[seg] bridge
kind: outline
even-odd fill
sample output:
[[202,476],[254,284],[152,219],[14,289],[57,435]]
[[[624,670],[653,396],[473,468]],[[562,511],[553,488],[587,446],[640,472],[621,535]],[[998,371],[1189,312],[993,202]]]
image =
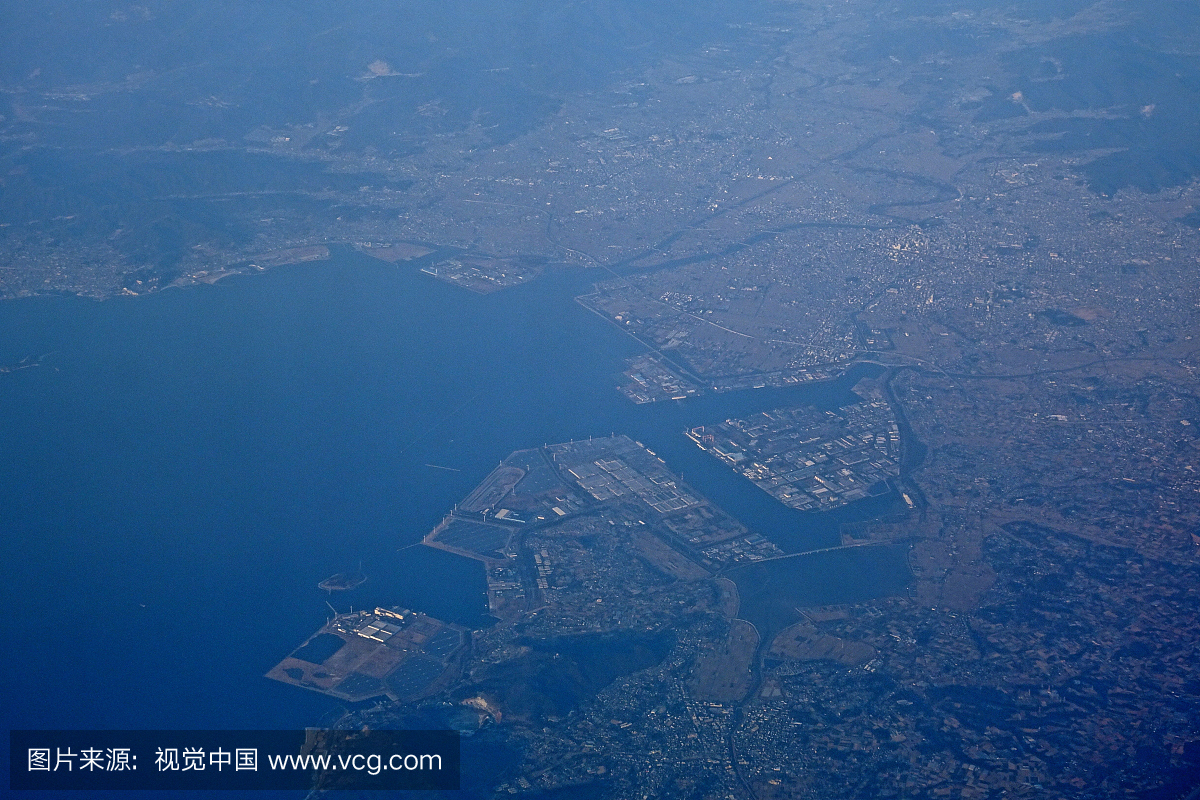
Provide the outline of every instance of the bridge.
[[880,546],[894,543],[894,540],[883,540],[881,541],[859,542],[858,543],[834,546],[771,557],[752,562],[743,562],[736,566],[741,566],[747,563],[759,564],[786,559],[790,559],[805,556],[823,553],[866,547]]

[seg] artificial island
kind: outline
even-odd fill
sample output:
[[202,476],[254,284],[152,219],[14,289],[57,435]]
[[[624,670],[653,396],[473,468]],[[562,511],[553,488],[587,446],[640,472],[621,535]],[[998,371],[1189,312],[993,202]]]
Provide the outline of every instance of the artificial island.
[[[651,761],[653,781],[736,791],[760,771],[756,756],[738,750],[737,730],[755,701],[787,696],[786,676],[804,664],[822,660],[868,673],[879,663],[875,647],[831,632],[828,623],[858,618],[861,612],[827,602],[812,575],[840,575],[866,598],[903,592],[911,577],[903,545],[892,528],[808,551],[791,552],[738,521],[680,479],[654,451],[628,436],[615,435],[516,451],[506,458],[424,538],[422,544],[481,562],[486,574],[488,608],[497,623],[476,632],[398,607],[337,615],[267,676],[351,702],[375,698],[395,701],[352,712],[345,722],[383,727],[440,714],[443,724],[520,749],[523,763],[489,790],[505,795],[598,782],[610,788],[626,785]],[[873,381],[855,387],[863,401],[830,415],[807,408],[778,409],[751,423],[731,419],[710,434],[680,431],[739,470],[780,471],[781,458],[814,460],[813,477],[837,476],[837,501],[826,498],[822,507],[833,508],[879,493],[897,479],[900,443],[894,420]],[[657,744],[633,758],[634,743]]]

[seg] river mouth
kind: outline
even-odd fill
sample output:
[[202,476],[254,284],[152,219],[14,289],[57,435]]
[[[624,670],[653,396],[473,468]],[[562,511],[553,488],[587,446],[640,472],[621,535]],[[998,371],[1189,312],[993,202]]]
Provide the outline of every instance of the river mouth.
[[768,644],[779,631],[800,619],[799,608],[857,603],[904,592],[913,577],[907,561],[908,544],[893,543],[876,546],[813,553],[735,567],[726,574],[738,587],[741,602],[739,616],[755,625],[763,642]]

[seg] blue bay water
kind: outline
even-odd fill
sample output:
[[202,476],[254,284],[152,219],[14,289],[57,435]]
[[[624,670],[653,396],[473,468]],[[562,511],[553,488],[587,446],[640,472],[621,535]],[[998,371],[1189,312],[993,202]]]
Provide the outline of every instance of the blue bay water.
[[[838,518],[793,513],[695,447],[682,434],[683,429],[794,402],[831,406],[854,399],[847,389],[867,366],[832,384],[705,397],[681,403],[634,406],[614,390],[623,359],[640,351],[638,343],[571,300],[590,287],[591,274],[560,270],[522,287],[482,297],[439,282],[409,266],[392,266],[344,251],[328,262],[291,267],[205,286],[100,302],[60,297],[29,298],[0,305],[0,364],[45,355],[41,366],[0,376],[0,506],[4,659],[0,660],[0,713],[7,728],[293,728],[328,721],[343,707],[333,700],[264,679],[262,674],[321,625],[335,607],[402,604],[469,624],[486,624],[482,572],[475,563],[426,548],[400,549],[419,540],[510,451],[551,442],[623,432],[645,442],[689,482],[743,521],[795,549],[832,543]],[[315,585],[333,572],[354,571],[361,560],[369,581],[356,591],[328,595]]]

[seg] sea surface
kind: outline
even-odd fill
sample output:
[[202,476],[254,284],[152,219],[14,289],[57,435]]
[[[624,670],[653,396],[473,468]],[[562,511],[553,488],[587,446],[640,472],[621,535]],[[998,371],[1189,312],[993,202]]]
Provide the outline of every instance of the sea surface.
[[[482,296],[439,282],[410,265],[390,265],[344,250],[330,261],[283,268],[196,287],[98,302],[72,297],[39,297],[0,303],[0,365],[41,356],[39,367],[0,375],[0,597],[5,658],[0,659],[0,715],[6,728],[186,729],[293,728],[330,722],[343,708],[336,700],[264,679],[262,674],[316,630],[335,608],[401,604],[471,625],[487,625],[483,575],[478,563],[414,544],[513,449],[624,432],[652,447],[685,480],[742,521],[793,551],[836,543],[837,521],[881,512],[888,500],[823,516],[791,512],[684,438],[685,428],[788,404],[810,403],[829,408],[857,399],[848,389],[874,366],[862,365],[840,380],[790,389],[765,389],[638,407],[614,390],[625,358],[642,351],[633,339],[573,301],[595,277],[579,269],[553,270],[531,284]],[[354,592],[326,594],[316,583],[336,572],[355,571],[360,563],[370,580]],[[862,582],[878,575],[877,565],[863,572]]]

